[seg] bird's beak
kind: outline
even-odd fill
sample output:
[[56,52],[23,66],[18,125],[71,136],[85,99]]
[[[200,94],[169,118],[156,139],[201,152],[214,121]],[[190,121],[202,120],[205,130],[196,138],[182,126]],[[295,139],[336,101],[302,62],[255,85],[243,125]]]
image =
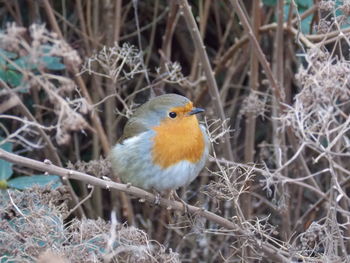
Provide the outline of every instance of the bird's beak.
[[192,108],[192,109],[188,114],[188,115],[192,115],[200,113],[206,111],[204,109],[200,108]]

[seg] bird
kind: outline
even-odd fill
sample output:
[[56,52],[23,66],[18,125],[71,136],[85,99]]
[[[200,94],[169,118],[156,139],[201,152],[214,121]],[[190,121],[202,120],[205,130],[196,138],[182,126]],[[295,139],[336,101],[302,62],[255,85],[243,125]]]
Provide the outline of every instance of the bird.
[[122,182],[134,186],[141,188],[147,191],[154,191],[158,193],[166,191],[172,191],[189,184],[196,178],[205,165],[209,154],[210,143],[208,135],[204,126],[199,123],[196,114],[204,112],[204,109],[194,107],[192,102],[187,98],[183,96],[175,94],[165,94],[153,98],[136,109],[134,113],[125,125],[122,135],[110,152],[110,156],[113,173],[120,178]]

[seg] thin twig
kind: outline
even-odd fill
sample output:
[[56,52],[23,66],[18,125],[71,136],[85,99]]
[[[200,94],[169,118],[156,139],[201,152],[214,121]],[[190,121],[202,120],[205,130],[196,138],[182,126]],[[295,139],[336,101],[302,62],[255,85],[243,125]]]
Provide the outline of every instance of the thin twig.
[[93,187],[92,185],[91,190],[88,195],[72,208],[69,212],[66,217],[67,218],[80,206],[86,201],[91,198],[92,195],[94,191],[94,185]]
[[8,195],[10,199],[11,204],[12,204],[18,213],[24,218],[26,218],[26,217],[16,204],[14,202],[11,195],[9,190],[7,190]]

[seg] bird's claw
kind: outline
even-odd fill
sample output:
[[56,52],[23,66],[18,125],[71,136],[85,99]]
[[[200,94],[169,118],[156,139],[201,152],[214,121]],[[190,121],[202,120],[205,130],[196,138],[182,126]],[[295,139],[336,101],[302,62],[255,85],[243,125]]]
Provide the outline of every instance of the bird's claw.
[[173,199],[177,201],[181,202],[184,208],[184,214],[188,214],[189,212],[189,207],[187,203],[182,199],[180,198],[175,190],[173,190],[171,196],[172,194]]
[[183,204],[184,208],[184,214],[188,215],[189,213],[189,206],[188,205],[184,200],[180,199],[179,201]]
[[154,204],[156,205],[160,205],[160,194],[158,193],[155,194]]

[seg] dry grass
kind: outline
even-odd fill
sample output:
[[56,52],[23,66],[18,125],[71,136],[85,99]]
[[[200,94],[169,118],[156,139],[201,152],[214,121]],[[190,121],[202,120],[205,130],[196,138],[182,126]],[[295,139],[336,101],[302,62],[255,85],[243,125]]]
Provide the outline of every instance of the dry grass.
[[44,258],[46,253],[54,253],[67,262],[88,262],[109,261],[113,258],[117,262],[179,262],[176,253],[165,253],[164,247],[154,241],[149,240],[146,233],[134,227],[129,227],[119,222],[108,223],[101,219],[97,220],[85,219],[80,220],[76,219],[70,220],[68,224],[63,221],[68,213],[67,206],[68,194],[61,194],[66,191],[62,188],[54,190],[47,188],[35,188],[21,192],[10,190],[6,194],[2,194],[0,202],[1,206],[0,213],[2,217],[0,223],[2,227],[0,234],[0,249],[1,259],[7,261],[33,262],[39,257]]

